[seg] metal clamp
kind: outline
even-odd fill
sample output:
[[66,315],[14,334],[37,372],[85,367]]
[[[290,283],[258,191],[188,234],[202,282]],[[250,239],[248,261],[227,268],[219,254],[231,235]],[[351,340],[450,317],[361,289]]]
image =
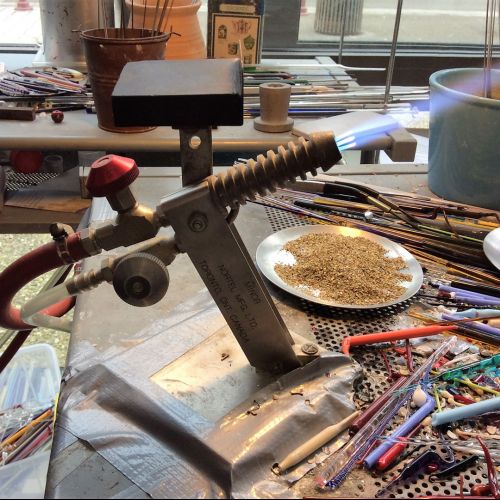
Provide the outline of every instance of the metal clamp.
[[73,229],[69,226],[64,224],[59,223],[55,223],[50,225],[50,233],[56,245],[56,248],[58,255],[64,264],[68,265],[76,263],[72,257],[68,248],[67,241],[68,236],[74,233]]

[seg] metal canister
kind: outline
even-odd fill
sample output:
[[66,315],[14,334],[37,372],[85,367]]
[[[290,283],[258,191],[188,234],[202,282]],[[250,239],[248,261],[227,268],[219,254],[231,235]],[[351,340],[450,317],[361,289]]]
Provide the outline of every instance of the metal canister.
[[343,24],[345,19],[345,36],[359,34],[361,31],[364,0],[317,0],[314,28],[316,32],[332,35],[341,35]]
[[111,97],[113,90],[124,67],[129,62],[152,60],[163,60],[169,35],[164,33],[157,34],[149,30],[127,28],[123,31],[117,28],[112,29],[103,29],[87,30],[81,34],[85,49],[85,54],[88,67],[88,74],[94,97],[99,127],[105,130],[114,132],[127,133],[146,132],[156,127],[117,127],[114,122]]
[[435,194],[451,200],[500,211],[500,70],[492,70],[492,76],[494,93],[492,98],[483,98],[483,70],[462,68],[439,71],[431,76],[429,166],[429,187]]
[[105,6],[106,14],[98,12],[99,2],[95,0],[40,0],[40,7],[43,41],[43,54],[37,63],[55,65],[61,67],[69,67],[80,70],[85,70],[86,66],[83,48],[80,38],[80,32],[89,29],[99,27],[99,22],[103,25],[106,16],[108,26],[114,25],[113,0],[107,0],[100,4]]

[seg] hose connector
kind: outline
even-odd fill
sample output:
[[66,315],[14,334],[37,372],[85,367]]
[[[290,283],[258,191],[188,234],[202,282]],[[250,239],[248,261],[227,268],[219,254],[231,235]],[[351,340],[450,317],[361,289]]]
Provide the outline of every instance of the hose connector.
[[244,204],[247,198],[253,200],[258,195],[265,195],[268,191],[273,192],[279,187],[284,187],[287,182],[293,182],[299,177],[305,180],[307,172],[316,175],[319,167],[325,172],[340,160],[342,156],[336,144],[334,134],[330,132],[311,134],[310,141],[300,137],[298,144],[290,142],[286,150],[282,145],[277,152],[269,151],[266,156],[260,154],[256,160],[250,159],[246,165],[239,165],[231,168],[225,172],[209,178],[211,188],[223,205],[233,208],[240,204]]
[[109,263],[112,259],[106,259],[100,269],[95,269],[76,275],[70,280],[68,280],[65,284],[69,294],[74,296],[91,290],[97,288],[102,282],[111,282],[113,274],[112,267]]

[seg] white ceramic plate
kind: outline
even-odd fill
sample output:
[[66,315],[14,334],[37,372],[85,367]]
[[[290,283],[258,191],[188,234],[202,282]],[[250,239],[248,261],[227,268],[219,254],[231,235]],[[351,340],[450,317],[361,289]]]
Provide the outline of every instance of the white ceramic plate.
[[485,253],[487,257],[494,266],[500,271],[500,227],[492,231],[488,234],[484,240],[483,248]]
[[[373,309],[391,306],[407,300],[415,295],[420,289],[423,282],[423,271],[418,261],[405,249],[400,245],[386,238],[354,228],[322,225],[311,225],[286,229],[273,234],[264,240],[258,247],[256,257],[257,265],[266,278],[282,289],[298,297],[320,304],[332,307],[356,309]],[[411,276],[411,281],[400,282],[405,289],[401,296],[391,301],[383,303],[366,305],[341,303],[323,299],[302,287],[291,286],[281,279],[275,271],[275,264],[293,263],[294,257],[282,248],[289,242],[310,233],[328,233],[353,237],[364,237],[379,244],[387,250],[387,256],[392,258],[401,257],[407,266],[400,271]]]

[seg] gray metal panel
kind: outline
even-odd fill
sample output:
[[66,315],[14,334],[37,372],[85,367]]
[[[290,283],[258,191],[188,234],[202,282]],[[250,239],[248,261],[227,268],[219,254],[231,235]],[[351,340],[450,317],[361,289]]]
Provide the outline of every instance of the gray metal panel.
[[[234,226],[227,223],[219,208],[212,201],[212,194],[205,183],[190,189],[190,204],[168,200],[162,204],[176,234],[176,244],[189,255],[235,335],[241,347],[247,356],[250,364],[259,370],[275,372],[287,371],[300,366],[292,347],[291,336],[282,321],[252,260],[245,247],[240,244],[240,238]],[[190,220],[196,217],[204,227],[196,231],[192,230]]]
[[[300,8],[301,0],[266,0],[265,5],[264,28],[264,33],[263,37],[264,43],[264,50],[278,48],[289,48],[295,46],[298,36],[300,20]],[[283,21],[286,17],[286,22]]]
[[[82,449],[82,444],[63,454],[59,464],[59,473],[64,476],[60,482],[56,482],[54,476],[50,477],[46,491],[46,498],[65,498],[69,499],[84,498],[151,498],[145,492],[141,490],[101,456],[91,451]],[[88,457],[75,467],[73,462],[76,457],[79,462],[83,457]],[[100,471],[100,477],[96,482],[95,473],[96,469]]]
[[[87,114],[79,111],[66,112],[63,124],[55,125],[49,117],[39,117],[33,122],[3,121],[0,139],[0,149],[40,150],[121,151],[159,152],[164,151],[179,152],[179,132],[169,127],[160,127],[150,132],[135,134],[121,134],[108,132],[98,128],[96,115]],[[245,120],[243,127],[220,127],[213,132],[214,151],[221,152],[255,151],[260,153],[267,149],[271,149],[294,139],[289,133],[269,134],[256,131],[253,126],[253,120]]]

